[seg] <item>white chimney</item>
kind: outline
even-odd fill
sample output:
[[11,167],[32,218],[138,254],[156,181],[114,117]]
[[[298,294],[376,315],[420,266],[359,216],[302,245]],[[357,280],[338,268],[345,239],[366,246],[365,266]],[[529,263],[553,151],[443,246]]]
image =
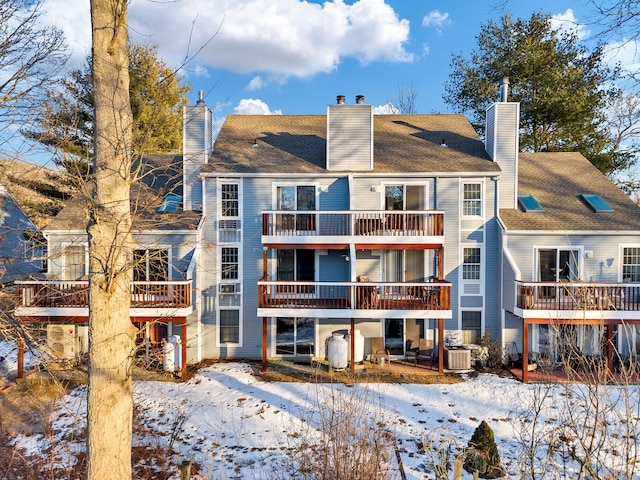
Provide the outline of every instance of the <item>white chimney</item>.
[[339,95],[337,104],[329,104],[327,110],[327,126],[326,169],[341,171],[369,171],[373,169],[373,105],[364,105],[364,96],[360,95],[356,96],[356,104],[344,104],[344,96]]
[[203,165],[207,163],[213,147],[212,126],[212,112],[205,104],[202,91],[200,91],[198,100],[195,105],[183,106],[183,202],[184,210],[201,210],[203,202],[202,195],[202,181],[199,177]]
[[518,186],[519,124],[519,102],[507,102],[509,79],[504,76],[499,92],[500,101],[495,103],[488,108],[486,113],[485,148],[491,159],[499,165],[502,171],[500,178],[500,208],[516,209],[518,204],[517,200]]

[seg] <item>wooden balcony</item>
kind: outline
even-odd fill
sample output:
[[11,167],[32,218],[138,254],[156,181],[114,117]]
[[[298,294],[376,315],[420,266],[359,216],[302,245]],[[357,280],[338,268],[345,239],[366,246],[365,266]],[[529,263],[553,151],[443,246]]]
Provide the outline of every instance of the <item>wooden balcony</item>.
[[368,318],[395,311],[400,315],[406,315],[407,311],[414,312],[417,318],[436,316],[450,319],[450,283],[446,281],[421,283],[355,282],[311,282],[259,281],[258,286],[258,316],[286,316],[280,313],[286,310],[311,310],[306,314],[319,316]]
[[441,246],[444,241],[444,213],[440,211],[407,210],[403,211],[267,211],[263,212],[263,231],[262,244],[267,245],[292,244],[342,244],[355,243],[361,245],[393,243],[398,244],[413,244]]
[[640,311],[640,284],[626,283],[570,282],[522,282],[516,281],[516,308],[520,309],[525,312],[534,314],[541,311],[563,312],[594,312],[607,315],[632,313],[632,317],[637,318]]
[[[19,307],[16,312],[18,316],[25,313],[25,309],[32,311],[36,309],[52,310],[76,308],[88,308],[89,298],[89,281],[25,281],[18,283]],[[190,307],[192,303],[191,292],[191,280],[184,281],[142,282],[131,282],[131,308],[144,309],[180,309]]]

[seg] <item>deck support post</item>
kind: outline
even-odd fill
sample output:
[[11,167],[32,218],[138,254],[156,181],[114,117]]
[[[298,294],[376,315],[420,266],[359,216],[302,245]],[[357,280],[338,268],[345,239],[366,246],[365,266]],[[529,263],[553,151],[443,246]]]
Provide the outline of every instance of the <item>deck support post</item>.
[[350,370],[352,373],[355,372],[355,361],[354,363],[355,355],[355,319],[351,317],[350,333],[351,331],[350,340]]
[[262,326],[262,371],[263,373],[267,371],[267,317],[263,317]]
[[185,382],[187,381],[187,320],[185,316],[181,324],[181,340],[182,344],[181,355],[181,373],[182,381]]
[[613,364],[613,324],[609,322],[606,326],[606,342],[605,347],[607,363],[608,372],[611,373],[614,371]]
[[444,373],[444,319],[440,318],[438,321],[438,370],[440,374]]
[[528,353],[529,345],[528,347],[529,337],[529,324],[523,321],[522,334],[522,379],[523,383],[528,383]]
[[17,378],[22,379],[25,377],[24,372],[24,342],[21,336],[18,339],[18,347],[17,370]]

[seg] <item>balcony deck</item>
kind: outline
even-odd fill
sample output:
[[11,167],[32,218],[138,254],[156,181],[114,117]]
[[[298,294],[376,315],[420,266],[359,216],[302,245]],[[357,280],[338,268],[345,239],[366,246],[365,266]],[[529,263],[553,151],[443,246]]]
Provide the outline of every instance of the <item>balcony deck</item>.
[[640,284],[626,283],[574,282],[516,282],[516,310],[521,316],[530,318],[547,315],[557,318],[564,315],[579,314],[587,318],[639,318],[640,310]]
[[304,244],[327,245],[345,245],[351,243],[364,247],[387,245],[419,245],[436,248],[444,244],[444,213],[439,211],[408,210],[404,211],[267,211],[263,212],[263,225],[262,244],[269,246]]
[[417,317],[426,317],[451,318],[450,297],[450,283],[446,282],[399,283],[381,282],[311,282],[259,281],[258,286],[258,316],[287,316],[287,311],[295,315],[329,316],[335,318],[369,318],[373,315],[377,317],[383,315],[387,317],[404,316],[409,312]]
[[[86,314],[82,310],[87,310],[89,303],[89,281],[25,281],[16,282],[18,286],[19,304],[15,315],[19,317],[38,316],[60,316],[74,314]],[[151,310],[158,312],[173,310],[181,310],[182,315],[192,307],[191,288],[191,280],[183,281],[131,282],[131,308],[138,311]]]

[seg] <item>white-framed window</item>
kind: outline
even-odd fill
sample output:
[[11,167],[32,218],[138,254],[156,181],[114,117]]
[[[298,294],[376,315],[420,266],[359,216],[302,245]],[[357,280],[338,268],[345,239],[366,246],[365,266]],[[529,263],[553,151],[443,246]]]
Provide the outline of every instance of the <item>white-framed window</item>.
[[482,334],[482,312],[480,311],[465,310],[461,312],[462,318],[461,322],[462,338],[462,344],[479,344]]
[[[281,211],[313,211],[317,210],[318,203],[317,194],[317,184],[280,184],[275,186],[274,208]],[[297,213],[299,214],[284,214],[278,216],[278,227],[280,231],[314,231],[316,228],[316,214]]]
[[221,248],[220,258],[221,270],[221,281],[235,280],[239,279],[239,247],[229,247],[225,246]]
[[481,280],[481,249],[478,247],[463,247],[462,280]]
[[315,351],[315,320],[312,318],[293,318],[287,317],[285,318],[276,318],[276,333],[275,335],[276,355],[290,355],[294,356],[301,355],[314,355]]
[[133,251],[133,281],[164,281],[171,280],[170,257],[169,247],[139,247]]
[[538,264],[537,268],[538,274],[538,280],[542,282],[574,282],[580,280],[582,271],[581,260],[583,256],[583,247],[577,246],[573,248],[559,248],[537,247],[537,258]]
[[462,214],[466,217],[482,217],[482,184],[478,182],[473,183],[464,183],[462,187],[463,202],[462,205]]
[[317,209],[316,204],[316,191],[317,189],[315,184],[309,185],[299,184],[301,185],[280,185],[276,186],[277,195],[276,196],[276,210],[287,210],[310,211]]
[[221,309],[219,312],[219,344],[240,344],[241,325],[240,322],[240,309]]
[[240,185],[237,183],[222,183],[220,186],[220,193],[221,215],[223,217],[230,217],[237,218],[240,214]]
[[626,281],[635,283],[640,281],[640,246],[635,246],[631,247],[623,247],[622,258],[622,281]]
[[383,182],[384,188],[383,209],[389,211],[416,210],[420,210],[426,208],[426,202],[427,188],[426,184],[422,183],[387,184]]
[[67,245],[63,245],[63,280],[81,280],[87,273],[87,251],[85,245],[65,244]]

